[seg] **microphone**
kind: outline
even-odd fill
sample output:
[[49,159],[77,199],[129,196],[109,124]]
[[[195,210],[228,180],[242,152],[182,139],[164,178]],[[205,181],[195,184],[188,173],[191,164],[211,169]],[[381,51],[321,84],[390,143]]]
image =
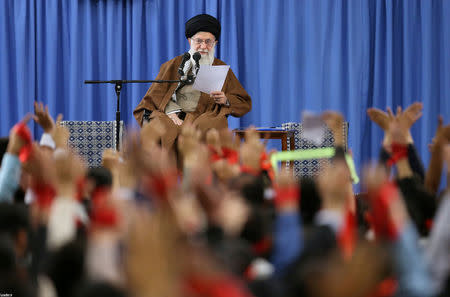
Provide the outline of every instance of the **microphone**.
[[[201,54],[198,52],[197,52],[192,55],[192,57],[195,62],[193,69],[194,70],[192,74],[187,75],[185,82],[186,85],[191,85],[194,83],[195,79],[200,67],[199,62],[199,61],[201,58]],[[182,79],[183,81],[183,78]]]
[[195,67],[194,76],[196,76],[199,70],[200,66],[199,61],[201,58],[201,54],[199,52],[196,52],[193,54],[193,58],[195,62]]
[[193,55],[193,58],[196,63],[196,67],[199,68],[199,61],[201,58],[201,54],[199,52],[195,52]]
[[[178,69],[178,73],[180,76],[184,76],[184,72],[183,70],[185,66],[185,64],[188,60],[189,62],[190,56],[189,52],[185,52],[187,53],[184,53],[182,61]],[[195,54],[194,55],[195,57]]]

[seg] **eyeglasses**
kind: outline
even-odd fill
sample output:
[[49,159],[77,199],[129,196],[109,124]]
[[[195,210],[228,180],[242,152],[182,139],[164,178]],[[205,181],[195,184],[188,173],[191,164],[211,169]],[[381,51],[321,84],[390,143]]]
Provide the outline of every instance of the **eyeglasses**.
[[213,46],[216,41],[211,39],[207,39],[205,40],[198,38],[192,38],[192,39],[196,45],[202,45],[200,44],[205,43],[206,46],[209,47]]

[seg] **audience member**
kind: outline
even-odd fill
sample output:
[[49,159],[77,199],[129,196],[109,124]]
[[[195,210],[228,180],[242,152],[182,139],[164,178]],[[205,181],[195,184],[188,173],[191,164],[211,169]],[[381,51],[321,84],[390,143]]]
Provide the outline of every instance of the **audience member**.
[[[27,127],[28,116],[11,130],[0,170],[0,292],[14,296],[176,296],[235,297],[296,296],[358,297],[369,296],[449,296],[449,193],[447,189],[438,201],[438,184],[444,167],[450,177],[450,129],[441,118],[431,149],[431,161],[426,171],[416,150],[409,128],[421,117],[422,103],[415,103],[403,110],[399,107],[395,113],[372,108],[367,111],[370,117],[384,132],[379,165],[363,170],[364,194],[355,196],[340,130],[344,119],[341,114],[331,111],[324,112],[322,118],[335,136],[335,156],[325,164],[316,178],[297,180],[289,170],[281,170],[277,175],[270,164],[270,155],[254,130],[249,128],[244,143],[235,142],[230,131],[208,130],[204,142],[194,125],[183,125],[178,140],[178,156],[159,145],[158,140],[166,132],[156,123],[144,126],[139,134],[130,130],[123,152],[104,151],[102,167],[87,169],[80,157],[68,147],[69,131],[59,125],[62,115],[55,122],[43,104],[35,103],[34,121],[45,131],[40,144],[34,143]],[[25,205],[12,199],[18,187],[26,194]],[[429,239],[424,246],[420,237]]]

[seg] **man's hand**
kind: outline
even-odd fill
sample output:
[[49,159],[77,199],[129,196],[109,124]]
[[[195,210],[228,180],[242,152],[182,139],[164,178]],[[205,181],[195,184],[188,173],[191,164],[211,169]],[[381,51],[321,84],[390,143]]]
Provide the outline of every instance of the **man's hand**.
[[175,125],[181,126],[183,124],[183,120],[182,120],[178,117],[176,113],[170,113],[172,114],[168,114],[168,117],[173,121]]
[[45,109],[43,103],[34,102],[34,110],[35,114],[33,117],[34,121],[42,127],[45,133],[50,133],[53,131],[55,124],[53,119],[49,114],[48,110],[48,106],[45,106]]
[[58,196],[63,197],[75,197],[76,191],[76,184],[85,174],[86,169],[83,162],[80,157],[76,155],[69,151],[62,151],[54,156],[54,166],[56,173],[56,177],[55,179]]
[[419,102],[415,102],[409,106],[403,111],[402,111],[401,107],[397,107],[397,113],[395,118],[398,119],[399,123],[406,129],[407,141],[409,143],[413,143],[413,140],[410,131],[410,129],[412,126],[422,115],[423,104]]
[[230,164],[227,160],[223,159],[221,159],[211,164],[211,166],[213,170],[221,181],[228,181],[233,178],[237,177],[240,173],[240,168],[238,164]]
[[353,198],[351,179],[351,175],[345,160],[334,161],[333,165],[324,166],[319,175],[317,181],[318,188],[322,198],[322,209],[332,209],[340,211],[345,211],[347,207],[351,207],[353,210],[353,203],[352,196]]
[[344,146],[344,142],[342,130],[342,126],[344,121],[343,115],[338,112],[332,111],[327,111],[322,114],[322,119],[327,125],[332,132],[334,137],[336,147],[337,146]]
[[141,130],[140,131],[140,136],[142,143],[143,147],[150,149],[157,145],[159,141],[166,131],[165,127],[164,126],[159,119],[153,119],[151,125],[147,124],[143,125]]
[[120,160],[120,156],[118,152],[113,149],[107,149],[103,151],[102,160],[102,166],[111,171],[112,173],[117,171],[119,164]]
[[[130,285],[133,296],[174,296],[181,295],[176,284],[181,284],[182,280],[180,278],[183,265],[190,254],[183,246],[183,238],[178,232],[174,216],[163,212],[157,209],[152,212],[147,211],[145,207],[141,207],[132,213],[131,221],[128,228],[127,241],[127,247],[124,252],[126,269],[127,281]],[[176,258],[171,255],[178,255]]]
[[68,142],[70,135],[70,134],[69,130],[65,127],[60,125],[61,120],[62,122],[63,115],[59,114],[57,118],[57,123],[52,130],[51,135],[55,143],[56,148],[60,148],[64,149],[67,148]]
[[179,137],[178,148],[181,153],[183,157],[184,162],[184,166],[190,167],[196,163],[199,159],[199,151],[201,146],[200,142],[200,138],[201,134],[195,127],[191,125],[186,125],[188,126],[184,126]]
[[254,128],[250,128],[246,130],[245,141],[242,145],[240,149],[240,157],[243,165],[256,171],[261,171],[261,155],[265,148],[264,144],[260,140],[259,136]]
[[[447,172],[450,173],[450,143],[447,143],[444,148],[443,151],[443,157],[444,161],[446,164],[447,168]],[[448,186],[450,186],[449,184]]]
[[411,127],[422,115],[423,104],[419,102],[415,102],[409,106],[399,115],[402,119],[401,120],[407,125],[408,129],[408,131]]
[[390,120],[389,115],[385,112],[384,111],[377,108],[367,108],[367,113],[372,122],[376,123],[384,132],[388,129]]
[[221,146],[222,144],[222,148],[226,148],[238,151],[241,144],[240,139],[234,136],[233,132],[230,130],[225,128],[220,131],[219,131]]
[[293,172],[290,170],[283,170],[277,175],[276,180],[275,189],[276,195],[274,200],[275,206],[278,212],[290,212],[297,211],[299,206],[299,202],[300,194],[298,186],[298,182],[295,178]]
[[37,143],[33,143],[33,150],[32,157],[25,163],[23,167],[26,172],[36,181],[40,184],[54,185],[57,177],[56,176],[55,163],[51,152],[40,147]]
[[213,98],[216,104],[224,105],[227,104],[228,100],[224,92],[220,91],[213,91],[210,93],[210,97]]
[[397,116],[394,120],[390,122],[388,130],[386,132],[393,143],[407,145],[410,137],[408,123],[404,121],[401,117]]
[[222,154],[221,149],[221,144],[219,132],[215,129],[211,129],[206,132],[206,144],[212,147],[217,150],[220,154]]
[[438,118],[438,126],[436,130],[436,132],[431,144],[429,144],[429,148],[432,153],[437,147],[441,148],[442,146],[448,142],[450,142],[450,125],[445,125],[444,127],[442,115],[441,117],[440,115]]

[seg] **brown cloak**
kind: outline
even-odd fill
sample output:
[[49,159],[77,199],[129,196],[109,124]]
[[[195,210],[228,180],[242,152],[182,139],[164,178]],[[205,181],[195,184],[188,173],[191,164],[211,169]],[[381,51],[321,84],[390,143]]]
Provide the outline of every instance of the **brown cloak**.
[[[134,115],[139,124],[142,125],[142,120],[145,108],[151,112],[149,125],[155,119],[159,119],[161,123],[165,126],[166,132],[161,140],[162,146],[170,149],[176,139],[184,124],[191,123],[203,132],[211,128],[222,129],[228,127],[227,116],[230,115],[237,117],[241,117],[251,110],[251,99],[230,68],[222,89],[231,105],[227,106],[216,104],[212,98],[207,94],[202,92],[195,111],[187,114],[182,126],[175,125],[169,117],[164,112],[165,108],[169,101],[177,86],[176,83],[169,84],[165,83],[160,84],[156,83],[152,84],[144,97],[133,112]],[[180,55],[162,65],[158,74],[155,80],[175,80],[179,78],[177,71],[183,56]],[[226,65],[224,62],[218,59],[214,59],[213,65]]]

